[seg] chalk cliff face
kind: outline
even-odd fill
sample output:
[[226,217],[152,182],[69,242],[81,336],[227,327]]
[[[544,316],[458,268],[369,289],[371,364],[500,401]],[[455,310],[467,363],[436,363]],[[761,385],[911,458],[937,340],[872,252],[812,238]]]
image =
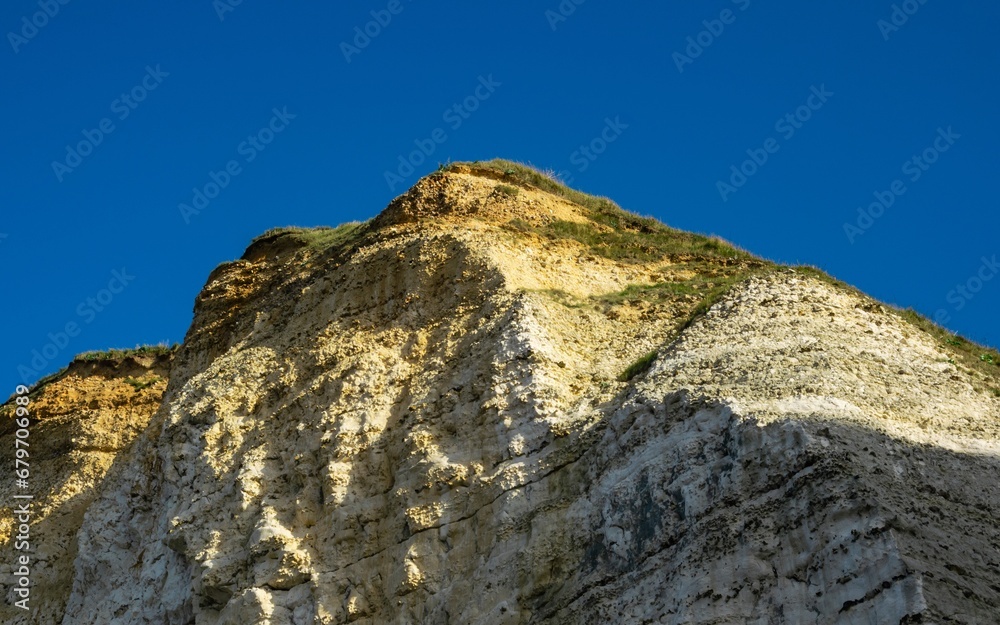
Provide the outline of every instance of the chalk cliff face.
[[[143,431],[159,407],[170,371],[171,356],[169,352],[158,355],[139,355],[115,358],[76,359],[58,378],[39,386],[30,396],[32,421],[28,443],[30,478],[28,491],[17,489],[14,479],[15,422],[13,406],[0,407],[0,447],[5,479],[0,482],[0,552],[4,553],[0,566],[0,622],[12,624],[59,623],[63,617],[73,581],[73,562],[77,554],[77,537],[86,511],[96,498],[104,478],[117,455]],[[18,533],[12,510],[24,501],[12,498],[16,494],[35,496],[30,506],[30,537],[27,541],[31,547],[29,612],[14,606],[21,597],[14,593],[16,561],[15,538]]]
[[[198,298],[192,327],[173,363],[158,411],[133,421],[138,436],[109,446],[110,470],[71,472],[52,485],[53,505],[86,518],[62,526],[59,550],[46,562],[52,573],[44,610],[23,622],[78,624],[149,623],[215,625],[339,623],[566,624],[574,623],[772,624],[1000,623],[1000,405],[997,373],[962,363],[951,345],[863,295],[804,270],[776,267],[712,240],[694,237],[621,213],[608,203],[558,190],[518,169],[457,165],[423,180],[370,223],[327,231],[270,233],[252,244],[242,259],[216,269]],[[83,376],[67,406],[90,405]],[[67,484],[76,480],[91,495],[70,501]],[[104,421],[122,417],[95,404]]]

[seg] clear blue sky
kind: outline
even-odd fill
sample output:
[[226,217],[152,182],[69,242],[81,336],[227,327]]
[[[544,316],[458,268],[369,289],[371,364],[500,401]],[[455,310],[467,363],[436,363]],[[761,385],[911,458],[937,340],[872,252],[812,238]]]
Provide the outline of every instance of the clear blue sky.
[[[625,207],[687,230],[714,233],[773,260],[815,264],[883,300],[948,317],[947,326],[981,342],[999,345],[1000,274],[982,262],[1000,254],[996,187],[1000,140],[998,97],[1000,4],[982,1],[911,0],[892,24],[893,2],[808,3],[716,0],[704,3],[600,2],[560,1],[514,3],[354,2],[267,3],[263,2],[107,3],[10,0],[0,9],[3,131],[0,244],[6,290],[0,377],[10,390],[23,379],[17,370],[70,322],[80,330],[34,377],[56,370],[80,351],[183,339],[195,297],[216,264],[239,257],[251,238],[272,226],[329,225],[370,217],[440,161],[505,157],[567,172],[576,188],[612,197]],[[219,195],[186,221],[179,208],[228,167],[235,172]],[[392,189],[385,179],[419,143],[435,151]],[[86,301],[110,285],[117,292],[100,311]],[[878,192],[888,206],[859,217]],[[375,36],[349,44],[365,26]],[[112,279],[124,268],[126,285]]]

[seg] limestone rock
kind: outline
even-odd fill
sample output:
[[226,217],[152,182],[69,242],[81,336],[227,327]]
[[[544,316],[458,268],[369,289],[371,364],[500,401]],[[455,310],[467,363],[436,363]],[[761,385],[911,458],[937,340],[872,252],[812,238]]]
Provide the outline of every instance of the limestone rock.
[[[0,621],[12,624],[61,622],[73,580],[73,562],[77,553],[77,535],[87,509],[96,498],[104,477],[118,456],[145,429],[153,413],[159,408],[170,370],[171,355],[158,356],[75,360],[66,370],[31,394],[28,444],[30,477],[28,490],[17,489],[13,479],[15,439],[14,407],[9,404],[0,409],[0,463],[10,471],[0,485],[0,550],[7,556],[0,560],[0,592],[5,600],[0,605]],[[32,584],[28,612],[13,606],[20,597],[14,594],[14,556],[25,552],[14,548],[16,530],[11,512],[22,500],[12,499],[15,494],[29,494],[35,498],[30,502],[30,577]]]
[[[197,301],[194,322],[174,363],[160,410],[99,481],[78,536],[78,551],[60,557],[57,569],[73,584],[61,623],[251,624],[568,624],[587,623],[880,625],[910,623],[995,623],[1000,602],[1000,405],[983,373],[953,363],[942,341],[860,294],[797,271],[738,256],[690,251],[718,244],[678,238],[685,251],[655,255],[640,245],[644,221],[627,222],[526,183],[518,193],[496,191],[507,175],[465,166],[426,178],[350,241],[322,249],[304,234],[276,234],[260,241],[241,260],[216,270]],[[34,622],[61,622],[52,610]]]

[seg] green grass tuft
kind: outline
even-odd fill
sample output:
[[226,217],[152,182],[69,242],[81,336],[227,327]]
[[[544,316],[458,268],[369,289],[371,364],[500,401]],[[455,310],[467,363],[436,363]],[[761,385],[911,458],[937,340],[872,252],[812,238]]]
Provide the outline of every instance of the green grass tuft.
[[494,189],[496,193],[510,197],[518,196],[520,189],[514,186],[503,184],[498,184]]
[[627,367],[625,371],[619,376],[619,381],[627,382],[644,373],[650,369],[658,354],[655,350],[644,355]]
[[688,315],[678,323],[677,331],[680,332],[688,328],[698,319],[703,316],[717,303],[737,284],[749,278],[751,274],[746,274],[733,276],[719,284],[713,287],[705,293],[700,302],[692,308]]
[[129,377],[125,379],[125,382],[134,388],[138,392],[150,387],[164,380],[163,378],[155,374],[144,378],[137,378]]

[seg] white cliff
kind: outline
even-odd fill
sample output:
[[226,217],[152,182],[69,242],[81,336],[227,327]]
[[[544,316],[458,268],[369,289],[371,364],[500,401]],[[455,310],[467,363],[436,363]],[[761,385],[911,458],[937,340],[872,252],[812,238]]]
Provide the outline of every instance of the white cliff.
[[336,242],[323,247],[308,233],[273,233],[252,245],[243,259],[216,270],[199,298],[191,330],[173,365],[162,406],[133,445],[118,455],[82,523],[63,624],[277,625],[334,624],[812,624],[997,623],[1000,600],[1000,402],[992,391],[998,378],[961,364],[938,338],[864,296],[803,271],[777,267],[679,233],[677,251],[642,248],[643,222],[596,220],[593,210],[488,168],[458,167],[424,180],[368,225],[323,234]]

